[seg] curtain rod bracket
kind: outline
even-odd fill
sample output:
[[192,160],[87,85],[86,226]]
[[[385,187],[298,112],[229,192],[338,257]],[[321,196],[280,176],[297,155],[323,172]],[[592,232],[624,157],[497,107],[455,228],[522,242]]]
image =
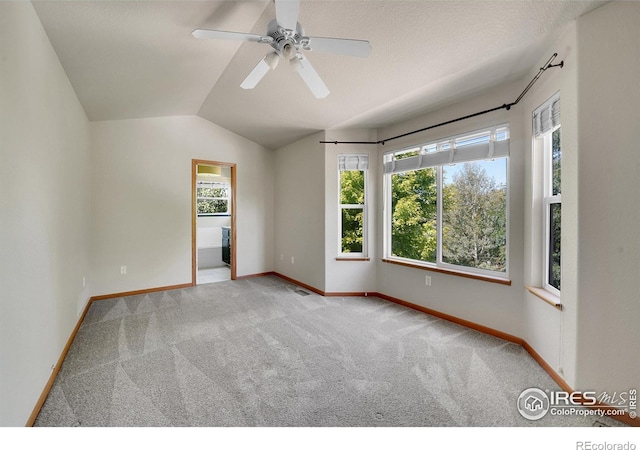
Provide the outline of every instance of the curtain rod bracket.
[[557,57],[557,53],[554,53],[525,88],[517,99],[510,103],[506,103],[501,106],[465,116],[456,119],[450,120],[420,129],[377,141],[364,142],[358,141],[320,141],[321,144],[332,144],[336,145],[341,144],[359,144],[378,145],[380,144],[384,146],[386,142],[435,128],[495,111],[501,109],[505,109],[509,111],[511,107],[517,105],[535,83],[546,70],[551,68],[558,67],[563,68],[564,64],[564,60],[557,64],[552,64],[553,60]]

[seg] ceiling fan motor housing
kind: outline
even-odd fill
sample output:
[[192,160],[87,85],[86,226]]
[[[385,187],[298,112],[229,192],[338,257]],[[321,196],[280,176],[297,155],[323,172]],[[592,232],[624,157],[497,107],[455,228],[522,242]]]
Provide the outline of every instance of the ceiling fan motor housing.
[[299,22],[297,23],[295,31],[286,29],[278,25],[277,21],[275,19],[269,23],[267,34],[270,37],[274,40],[270,44],[279,55],[288,60],[295,58],[297,53],[304,44],[305,39],[303,30]]

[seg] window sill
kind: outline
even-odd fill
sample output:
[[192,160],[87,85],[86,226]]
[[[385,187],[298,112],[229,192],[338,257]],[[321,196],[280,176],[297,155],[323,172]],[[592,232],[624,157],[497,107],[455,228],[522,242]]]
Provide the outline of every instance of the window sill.
[[390,259],[382,258],[382,262],[404,266],[424,270],[436,272],[478,280],[511,286],[511,280],[507,279],[476,274],[437,267],[426,266],[409,262]]
[[368,257],[336,257],[335,260],[338,261],[370,261],[370,258]]
[[525,286],[526,289],[535,296],[541,299],[552,306],[561,311],[563,310],[562,305],[559,297],[541,288],[529,286]]

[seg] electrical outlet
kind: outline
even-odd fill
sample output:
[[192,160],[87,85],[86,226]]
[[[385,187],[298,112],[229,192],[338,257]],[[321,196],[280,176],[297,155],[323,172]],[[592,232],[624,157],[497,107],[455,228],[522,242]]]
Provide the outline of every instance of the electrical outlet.
[[121,275],[123,275],[127,274],[127,266],[124,265],[120,267],[120,271]]
[[427,286],[431,286],[431,276],[426,275],[425,278],[425,285]]
[[294,264],[295,262],[294,256],[291,256],[291,264]]
[[280,260],[283,261],[284,257],[284,256],[282,253],[280,256]]
[[86,277],[83,276],[82,279],[82,287],[85,288],[86,286]]

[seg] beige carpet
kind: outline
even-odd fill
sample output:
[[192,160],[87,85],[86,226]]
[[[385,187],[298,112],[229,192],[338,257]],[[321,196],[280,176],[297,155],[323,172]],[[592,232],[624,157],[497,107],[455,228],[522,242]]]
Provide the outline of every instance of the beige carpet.
[[[325,426],[337,427],[526,426],[593,426],[595,419],[575,416],[551,417],[532,422],[521,417],[515,406],[519,395],[525,388],[560,389],[522,347],[377,298],[334,298],[296,293],[299,288],[272,276],[93,302],[36,422],[35,426]],[[596,419],[610,425],[621,425],[613,420]]]

